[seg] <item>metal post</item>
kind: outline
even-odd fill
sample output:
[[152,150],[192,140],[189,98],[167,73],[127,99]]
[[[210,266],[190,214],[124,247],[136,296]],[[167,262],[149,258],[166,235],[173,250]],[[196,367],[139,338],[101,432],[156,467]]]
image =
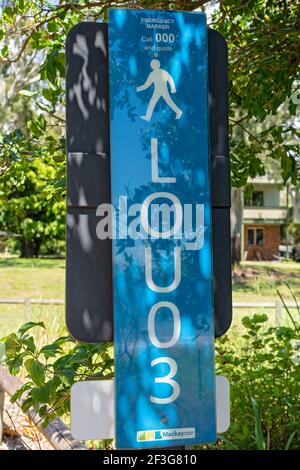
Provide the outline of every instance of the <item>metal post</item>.
[[24,299],[25,311],[25,316],[26,322],[28,322],[30,321],[31,305],[31,300],[30,298],[26,298]]
[[281,325],[282,323],[282,303],[280,299],[276,299],[275,306],[275,316],[277,325]]
[[288,212],[289,204],[289,186],[287,183],[286,192],[286,259],[289,260],[289,216]]

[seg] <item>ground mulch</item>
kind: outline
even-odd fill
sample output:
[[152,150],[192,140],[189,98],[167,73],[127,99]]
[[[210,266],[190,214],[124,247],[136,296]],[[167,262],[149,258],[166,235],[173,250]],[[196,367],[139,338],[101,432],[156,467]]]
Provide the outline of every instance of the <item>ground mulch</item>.
[[50,443],[48,442],[35,426],[16,404],[11,403],[7,394],[6,393],[4,411],[4,432],[2,444],[0,444],[0,451],[5,450],[54,450]]

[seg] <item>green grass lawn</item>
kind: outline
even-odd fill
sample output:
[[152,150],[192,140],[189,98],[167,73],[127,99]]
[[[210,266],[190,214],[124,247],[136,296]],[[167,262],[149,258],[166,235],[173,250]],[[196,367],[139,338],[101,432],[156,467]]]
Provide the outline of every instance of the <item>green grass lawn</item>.
[[[233,303],[261,303],[270,302],[274,303],[280,299],[277,290],[279,291],[285,301],[295,306],[295,308],[289,308],[290,312],[295,320],[299,321],[300,319],[296,303],[290,291],[290,288],[300,306],[300,263],[281,261],[283,262],[244,262],[239,266],[235,267],[233,277]],[[268,315],[269,319],[269,324],[273,325],[277,323],[291,325],[290,318],[284,307],[279,317],[277,317],[275,308],[259,308],[235,308],[233,314],[233,326],[236,326],[240,331],[241,325],[241,319],[247,315],[251,316],[256,313],[263,313]]]
[[[22,298],[26,297],[47,299],[51,298],[64,299],[65,293],[65,260],[4,258],[0,258],[0,298]],[[274,302],[278,296],[275,289],[279,289],[286,301],[291,301],[292,297],[286,285],[288,283],[300,304],[300,263],[286,262],[263,262],[259,263],[247,262],[234,269],[237,275],[233,276],[233,302]],[[30,320],[44,320],[52,333],[57,334],[64,324],[64,306],[45,306],[32,305]],[[23,323],[28,320],[25,315],[25,309],[23,305],[6,305],[0,304],[0,337],[16,329]],[[259,309],[235,309],[234,324],[239,323],[241,317],[248,314],[259,313],[264,310]],[[270,310],[264,311],[270,315],[270,319],[274,318],[274,312]]]
[[[65,295],[65,260],[2,258],[0,256],[0,298],[23,298],[27,297],[36,299],[40,298],[47,299],[51,298],[60,299],[64,299]],[[66,332],[64,328],[64,306],[36,305],[31,305],[30,318],[26,317],[24,305],[0,304],[0,337],[8,334],[14,331],[27,321],[42,321],[46,324],[47,330],[44,336],[43,340],[47,341],[53,339],[59,335]]]
[[[49,259],[34,259],[0,258],[0,298],[10,298],[14,297],[21,298],[27,297],[36,298],[55,298],[64,299],[65,291],[65,261],[60,259],[59,260]],[[274,301],[277,295],[276,288],[281,291],[286,299],[292,299],[285,284],[288,283],[295,295],[300,301],[300,263],[288,262],[244,262],[235,270],[238,275],[233,277],[233,300],[237,302],[259,302]]]
[[241,266],[235,269],[237,276],[233,276],[233,299],[237,302],[273,302],[278,297],[277,288],[283,296],[285,300],[290,301],[294,300],[286,284],[290,287],[293,293],[300,303],[300,263],[288,262],[247,262],[241,263]]
[[29,259],[7,258],[0,258],[0,298],[10,298],[14,297],[21,298],[25,297],[36,298],[55,298],[64,299],[65,291],[65,261],[60,259],[59,260],[49,259]]

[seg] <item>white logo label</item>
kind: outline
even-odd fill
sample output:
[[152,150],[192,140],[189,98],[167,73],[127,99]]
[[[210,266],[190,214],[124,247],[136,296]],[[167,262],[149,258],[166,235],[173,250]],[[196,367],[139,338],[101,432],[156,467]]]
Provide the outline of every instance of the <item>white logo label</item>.
[[191,439],[195,438],[195,428],[179,428],[175,429],[155,430],[137,431],[137,442],[159,441],[162,440],[172,440]]

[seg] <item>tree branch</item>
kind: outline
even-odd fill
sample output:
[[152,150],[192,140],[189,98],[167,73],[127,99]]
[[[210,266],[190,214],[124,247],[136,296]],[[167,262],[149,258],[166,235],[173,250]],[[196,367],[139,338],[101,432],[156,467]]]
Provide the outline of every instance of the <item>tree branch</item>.
[[[109,0],[104,1],[100,0],[96,1],[87,2],[83,4],[70,2],[64,3],[57,5],[57,8],[49,9],[45,10],[41,9],[32,17],[34,18],[39,17],[44,11],[45,13],[44,18],[33,26],[27,33],[24,30],[26,37],[17,55],[13,58],[0,59],[0,63],[13,63],[19,60],[26,48],[32,36],[44,25],[49,21],[53,21],[59,18],[70,10],[79,11],[88,10],[92,8],[102,8],[98,15],[101,16],[105,10],[111,6],[116,7],[129,7],[138,8],[149,7],[149,3],[147,0],[141,1],[137,4],[137,2],[133,0],[125,0],[121,1]],[[171,6],[177,8],[190,11],[209,3],[210,0],[189,0],[177,1],[170,0],[162,2],[157,2],[152,6],[159,8],[170,9]],[[53,16],[49,15],[49,13],[55,13]],[[22,16],[21,19],[25,17],[26,16]]]
[[234,125],[237,125],[245,132],[254,140],[260,145],[263,146],[263,143],[254,135],[247,129],[241,124],[241,120],[237,121],[232,120],[234,119],[229,118],[230,121],[234,123]]

